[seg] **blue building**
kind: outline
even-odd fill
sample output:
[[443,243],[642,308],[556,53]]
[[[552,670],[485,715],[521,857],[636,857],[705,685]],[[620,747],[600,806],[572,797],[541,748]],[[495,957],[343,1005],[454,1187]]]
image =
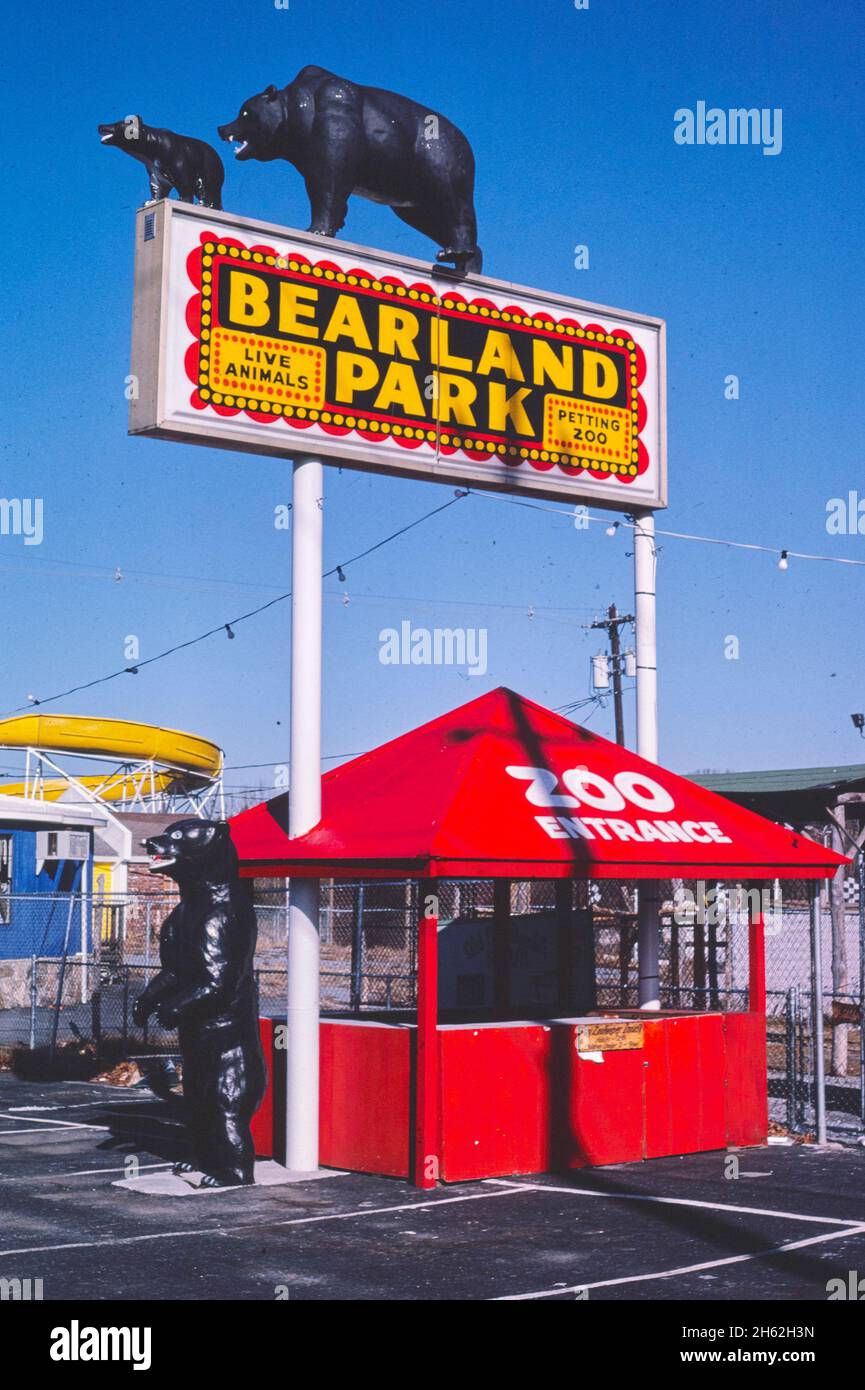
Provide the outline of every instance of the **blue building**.
[[[28,962],[32,956],[58,956],[66,949],[72,954],[91,950],[86,902],[92,890],[94,833],[105,825],[106,818],[96,806],[47,801],[0,795],[0,962]],[[8,968],[1,973],[9,980]]]

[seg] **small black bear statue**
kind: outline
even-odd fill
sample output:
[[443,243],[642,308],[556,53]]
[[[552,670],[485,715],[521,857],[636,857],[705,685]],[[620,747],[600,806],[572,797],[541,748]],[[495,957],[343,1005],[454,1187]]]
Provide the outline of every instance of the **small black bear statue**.
[[236,143],[235,157],[239,160],[289,160],[304,178],[311,206],[311,232],[333,237],[345,223],[349,195],[355,194],[389,206],[399,218],[443,247],[436,259],[454,262],[459,272],[482,270],[482,253],[478,246],[474,198],[474,158],[467,137],[445,117],[401,95],[382,89],[358,85],[316,66],[307,66],[281,91],[272,86],[245,101],[236,120],[217,129],[222,139]]
[[265,1092],[266,1072],[259,1036],[253,963],[257,932],[250,885],[239,879],[237,857],[226,823],[189,818],[172,824],[163,834],[144,840],[152,872],[171,876],[179,885],[180,901],[165,920],[160,933],[160,970],[134,1004],[133,1019],[141,1027],[153,1012],[164,1027],[178,1029],[183,1069],[183,1090],[195,1164],[176,1164],[174,1172],[202,1171],[204,1188],[254,1183],[254,1148],[249,1125]]
[[144,164],[147,169],[152,200],[168,197],[173,188],[183,202],[193,203],[196,198],[202,205],[216,209],[222,208],[221,194],[224,177],[224,167],[216,150],[204,141],[180,135],[167,129],[148,127],[137,114],[111,124],[100,124],[98,130],[102,143],[122,150]]

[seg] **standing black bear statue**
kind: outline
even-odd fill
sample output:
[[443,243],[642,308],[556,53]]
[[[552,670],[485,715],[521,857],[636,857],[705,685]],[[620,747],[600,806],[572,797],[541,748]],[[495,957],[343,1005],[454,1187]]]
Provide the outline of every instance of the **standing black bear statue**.
[[254,1179],[254,1149],[249,1125],[264,1093],[266,1074],[258,1029],[253,963],[257,931],[250,886],[239,879],[237,858],[226,823],[187,819],[176,822],[161,835],[144,840],[152,872],[166,874],[179,883],[180,901],[162,925],[160,940],[161,969],[134,1004],[133,1019],[141,1027],[154,1011],[163,1027],[178,1028],[183,1067],[183,1088],[195,1164],[175,1164],[175,1172],[203,1171],[203,1188],[253,1183]]
[[221,138],[238,144],[234,156],[241,161],[286,159],[303,175],[311,206],[311,232],[333,237],[344,224],[351,193],[391,206],[397,217],[441,245],[438,261],[453,261],[461,272],[482,270],[482,254],[478,246],[474,201],[474,159],[467,137],[445,117],[405,97],[386,90],[358,85],[316,66],[307,66],[282,90],[270,86],[244,103],[235,122],[217,128]]
[[102,144],[121,149],[146,166],[153,200],[167,197],[174,188],[182,201],[192,203],[196,199],[206,207],[222,209],[221,194],[224,177],[224,168],[218,153],[207,143],[192,137],[183,136],[169,130],[145,125],[139,116],[128,116],[124,120],[97,126]]

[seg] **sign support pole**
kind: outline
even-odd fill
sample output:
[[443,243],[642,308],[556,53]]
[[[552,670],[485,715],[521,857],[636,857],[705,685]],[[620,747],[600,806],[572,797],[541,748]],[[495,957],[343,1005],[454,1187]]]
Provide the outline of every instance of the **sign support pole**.
[[[651,762],[658,762],[657,659],[656,632],[656,555],[654,515],[650,512],[636,514],[634,520],[634,561],[636,652],[637,753]],[[657,1010],[660,1006],[659,956],[660,940],[659,906],[657,885],[650,880],[640,884],[638,910],[638,944],[639,1006],[648,1010]]]
[[658,762],[657,658],[656,643],[656,556],[654,515],[649,512],[634,516],[634,559],[636,652],[637,753],[652,762]]
[[[292,479],[292,551],[289,833],[291,839],[310,831],[321,819],[322,567],[323,541],[323,467],[320,459],[294,461]],[[318,1168],[319,1112],[319,898],[320,880],[294,877],[290,884],[288,923],[286,1027],[286,1167],[293,1171],[312,1172]]]

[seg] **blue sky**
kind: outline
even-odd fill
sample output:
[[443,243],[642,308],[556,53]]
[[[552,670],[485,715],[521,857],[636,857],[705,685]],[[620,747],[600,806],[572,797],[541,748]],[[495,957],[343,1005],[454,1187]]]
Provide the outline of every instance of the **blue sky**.
[[[289,588],[289,537],[273,527],[273,508],[291,495],[288,463],[126,437],[124,381],[128,369],[134,209],[147,196],[144,169],[99,144],[95,125],[138,111],[146,121],[210,139],[254,91],[286,83],[308,62],[416,97],[460,124],[476,149],[479,234],[489,274],[667,318],[670,506],[658,526],[865,560],[865,537],[827,535],[826,502],[865,485],[861,446],[862,189],[862,7],[742,0],[717,6],[642,0],[594,0],[581,12],[569,0],[421,5],[295,0],[283,11],[266,0],[187,6],[145,0],[136,6],[20,7],[6,17],[9,62],[4,83],[4,423],[0,496],[44,498],[46,538],[39,548],[0,535],[0,712],[118,668],[126,634],[138,635],[142,659]],[[629,538],[476,495],[348,572],[348,585],[326,585],[324,753],[355,753],[502,683],[554,707],[586,696],[594,636],[584,627],[608,602],[633,603]],[[864,569],[795,561],[782,574],[771,557],[662,538],[658,567],[661,760],[680,770],[865,761],[848,715],[865,706]],[[223,638],[65,702],[66,712],[113,715],[189,728],[219,740],[233,765],[286,758],[289,614],[284,604]],[[333,565],[447,498],[448,488],[328,469],[325,561]],[[453,669],[381,665],[378,633],[407,619],[417,625],[487,627],[490,671],[477,679]],[[719,107],[783,108],[783,152],[768,158],[756,147],[682,147],[673,142],[674,112],[703,100]],[[226,208],[302,228],[309,218],[301,177],[287,164],[232,164],[227,150]],[[431,259],[434,248],[383,209],[353,198],[345,237]],[[574,245],[589,245],[590,269],[574,269]],[[740,400],[724,400],[724,377],[740,377]],[[598,710],[590,726],[609,733],[612,711]],[[737,662],[723,656],[728,635],[741,643]]]

